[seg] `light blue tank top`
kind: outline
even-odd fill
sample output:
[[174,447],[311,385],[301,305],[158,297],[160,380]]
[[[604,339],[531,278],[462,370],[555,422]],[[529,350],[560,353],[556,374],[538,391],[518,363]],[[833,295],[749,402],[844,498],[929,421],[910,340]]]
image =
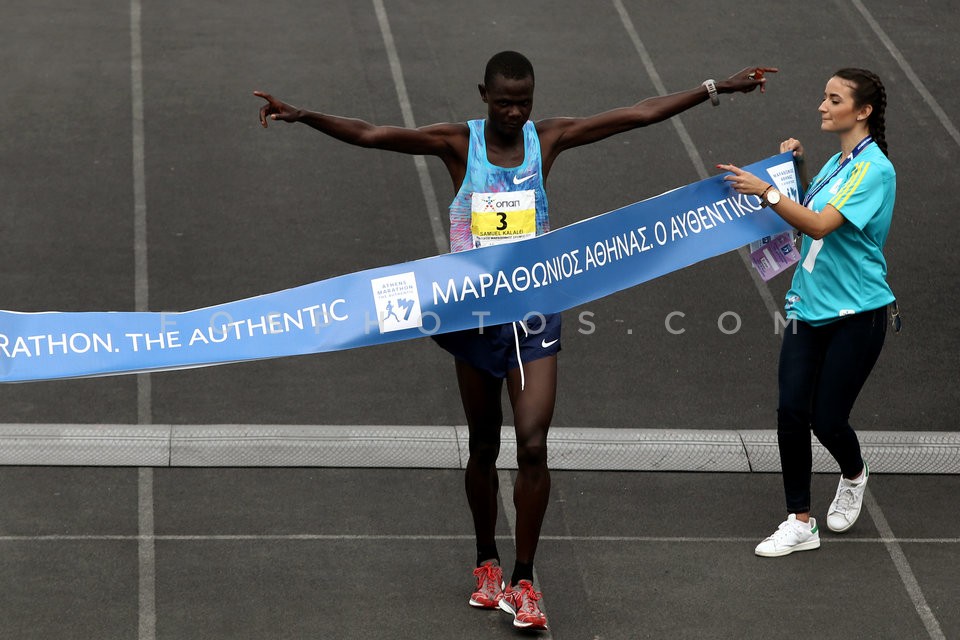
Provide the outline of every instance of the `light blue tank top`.
[[[484,133],[485,120],[472,120],[467,123],[470,130],[470,137],[466,173],[460,189],[449,207],[451,252],[457,252],[498,241],[513,241],[508,237],[495,238],[502,219],[503,234],[514,233],[513,240],[546,233],[549,229],[547,198],[544,187],[539,139],[533,121],[527,121],[523,128],[525,153],[522,163],[518,167],[506,168],[491,164],[487,157]],[[535,214],[529,218],[522,217],[528,206],[520,202],[534,204]],[[512,218],[515,209],[519,218],[523,218],[526,222],[515,222]],[[520,192],[513,196],[496,196],[506,192]],[[492,217],[485,221],[476,219],[486,215]],[[508,230],[507,216],[511,217]]]

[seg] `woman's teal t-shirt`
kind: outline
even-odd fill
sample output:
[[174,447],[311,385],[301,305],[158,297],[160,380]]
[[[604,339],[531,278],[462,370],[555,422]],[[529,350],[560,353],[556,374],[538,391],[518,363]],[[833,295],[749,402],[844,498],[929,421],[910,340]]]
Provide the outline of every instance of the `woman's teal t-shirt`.
[[[833,321],[845,316],[882,307],[894,300],[895,296],[886,281],[887,267],[883,249],[891,224],[896,192],[896,176],[894,167],[875,143],[870,143],[817,193],[808,205],[817,214],[828,204],[837,209],[847,221],[820,241],[804,235],[801,246],[801,259],[794,273],[791,287],[786,296],[786,315],[816,325]],[[827,179],[842,160],[839,153],[826,163],[811,183],[811,191],[821,181]]]

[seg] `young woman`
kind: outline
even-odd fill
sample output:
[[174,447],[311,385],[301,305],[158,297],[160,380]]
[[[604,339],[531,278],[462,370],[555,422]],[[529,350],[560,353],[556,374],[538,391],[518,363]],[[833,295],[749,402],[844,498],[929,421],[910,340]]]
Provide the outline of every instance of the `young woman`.
[[[837,461],[842,474],[836,495],[827,512],[827,527],[836,533],[848,530],[858,518],[869,473],[857,437],[847,418],[881,351],[886,331],[887,307],[896,300],[886,281],[886,262],[882,252],[891,224],[896,188],[896,172],[887,157],[885,134],[886,92],[879,78],[870,71],[848,68],[837,71],[828,81],[820,108],[822,130],[837,135],[841,151],[828,160],[809,185],[802,203],[790,200],[765,181],[730,164],[719,167],[732,173],[725,178],[738,193],[760,196],[764,203],[803,234],[800,263],[796,268],[785,306],[790,323],[786,327],[779,364],[778,438],[788,519],[754,549],[758,556],[775,557],[820,547],[819,530],[816,519],[810,516],[812,455],[810,429]],[[806,183],[803,146],[793,137],[781,143],[781,152],[792,151],[799,165],[801,180]]]

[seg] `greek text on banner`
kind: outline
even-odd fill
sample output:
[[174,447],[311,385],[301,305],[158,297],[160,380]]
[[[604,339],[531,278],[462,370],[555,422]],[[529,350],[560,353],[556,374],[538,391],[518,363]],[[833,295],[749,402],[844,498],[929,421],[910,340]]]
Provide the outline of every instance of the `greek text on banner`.
[[[68,312],[24,313],[0,310],[0,383],[159,371],[349,349],[517,320],[531,313],[557,313],[630,287],[791,228],[756,197],[736,194],[718,175],[535,238],[367,270],[248,299],[186,312]],[[746,170],[765,176],[784,193],[794,198],[800,193],[794,164],[789,152],[749,165]]]

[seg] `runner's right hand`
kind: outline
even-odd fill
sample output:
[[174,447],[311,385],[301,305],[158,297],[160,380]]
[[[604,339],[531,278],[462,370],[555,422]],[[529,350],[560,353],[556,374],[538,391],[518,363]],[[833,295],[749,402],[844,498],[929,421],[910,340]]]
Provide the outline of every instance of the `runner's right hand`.
[[279,120],[287,122],[293,122],[297,120],[300,114],[300,110],[277,99],[267,93],[255,90],[253,94],[266,100],[266,104],[262,105],[259,112],[259,119],[261,124],[265,129],[268,125],[267,120]]

